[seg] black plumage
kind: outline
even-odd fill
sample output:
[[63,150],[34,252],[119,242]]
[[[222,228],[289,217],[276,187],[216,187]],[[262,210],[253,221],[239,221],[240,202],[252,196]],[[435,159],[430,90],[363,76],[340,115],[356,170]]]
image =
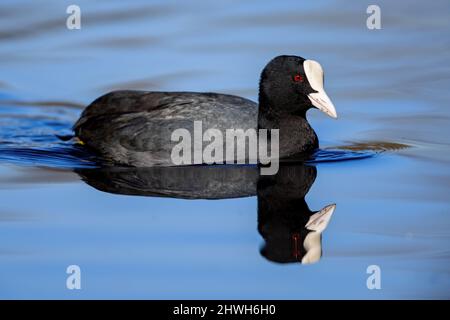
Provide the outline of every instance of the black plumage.
[[[92,102],[84,111],[74,126],[75,135],[90,149],[94,151],[105,159],[114,163],[139,167],[158,165],[172,165],[171,152],[177,142],[171,141],[171,135],[174,130],[181,128],[187,129],[193,137],[194,121],[202,121],[204,131],[208,129],[218,129],[222,132],[225,142],[225,129],[279,129],[279,157],[284,158],[314,151],[318,146],[318,137],[306,119],[306,111],[313,106],[308,95],[318,92],[311,87],[309,76],[304,67],[306,59],[295,56],[280,56],[270,61],[261,74],[259,93],[259,105],[253,101],[237,96],[213,93],[118,91],[109,93]],[[203,147],[209,143],[204,142]]]

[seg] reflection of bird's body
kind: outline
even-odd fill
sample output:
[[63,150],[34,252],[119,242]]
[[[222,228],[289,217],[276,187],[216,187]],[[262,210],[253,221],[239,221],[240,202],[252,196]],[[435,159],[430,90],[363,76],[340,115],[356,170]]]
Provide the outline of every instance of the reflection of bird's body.
[[230,165],[214,166],[200,165],[198,166],[157,166],[145,168],[121,167],[110,167],[91,169],[77,169],[76,171],[86,183],[99,190],[116,194],[145,196],[152,197],[166,197],[184,199],[223,199],[256,196],[256,186],[258,179],[259,171],[257,166],[243,165],[245,166]]
[[193,137],[194,121],[201,121],[205,130],[218,128],[224,135],[226,129],[279,129],[279,157],[284,158],[303,153],[310,153],[318,147],[318,138],[306,119],[306,111],[313,106],[336,118],[336,110],[323,89],[323,70],[317,62],[294,56],[279,56],[271,61],[263,70],[260,81],[259,104],[238,96],[211,93],[118,91],[107,94],[97,99],[87,107],[74,127],[75,134],[88,148],[95,151],[104,158],[115,163],[140,167],[156,165],[174,165],[170,155],[176,142],[171,140],[172,133],[177,129],[187,129]]

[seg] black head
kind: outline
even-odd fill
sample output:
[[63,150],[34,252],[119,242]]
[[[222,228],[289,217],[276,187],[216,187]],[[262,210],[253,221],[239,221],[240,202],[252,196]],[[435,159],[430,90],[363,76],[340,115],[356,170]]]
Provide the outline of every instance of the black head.
[[319,63],[315,61],[296,56],[281,55],[271,60],[262,71],[260,82],[260,91],[259,95],[260,107],[265,108],[272,114],[292,114],[305,115],[309,108],[315,107],[335,118],[337,117],[335,109],[333,105],[323,89],[323,72]]

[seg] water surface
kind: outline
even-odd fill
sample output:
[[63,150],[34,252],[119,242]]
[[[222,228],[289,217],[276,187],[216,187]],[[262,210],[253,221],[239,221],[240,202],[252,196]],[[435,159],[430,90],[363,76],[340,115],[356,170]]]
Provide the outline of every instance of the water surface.
[[[136,1],[126,4],[120,1],[77,1],[82,11],[82,29],[70,31],[65,26],[67,3],[59,1],[3,1],[0,5],[0,298],[256,298],[285,299],[316,298],[450,298],[450,198],[450,91],[449,2],[441,0],[429,4],[418,1],[377,1],[382,10],[382,30],[371,31],[365,27],[367,1],[272,2]],[[306,165],[289,164],[277,177],[258,185],[256,171],[251,167],[136,171],[120,169],[96,169],[95,160],[81,148],[57,137],[72,134],[70,129],[85,105],[111,89],[210,91],[235,94],[256,100],[259,73],[268,60],[279,54],[295,54],[320,61],[325,71],[327,91],[337,108],[339,119],[335,121],[312,109],[307,115],[319,136],[322,150]],[[321,238],[322,257],[314,264],[300,264],[287,247],[305,234],[300,226],[309,215],[332,204],[337,205]],[[82,269],[82,290],[66,290],[66,268],[73,263]],[[379,265],[382,273],[382,290],[367,290],[367,266]],[[281,248],[282,257],[269,254],[272,246]]]

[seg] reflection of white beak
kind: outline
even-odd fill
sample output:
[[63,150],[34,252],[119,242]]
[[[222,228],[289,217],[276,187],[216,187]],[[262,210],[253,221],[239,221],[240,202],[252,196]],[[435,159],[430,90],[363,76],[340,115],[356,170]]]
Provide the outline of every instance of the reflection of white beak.
[[321,235],[327,226],[337,205],[333,204],[325,207],[323,209],[311,216],[308,222],[305,227],[311,231],[306,236],[304,242],[304,247],[307,251],[305,255],[302,259],[302,264],[310,264],[318,262],[320,260],[322,252]]
[[336,204],[330,204],[332,205],[328,205],[322,209],[311,216],[309,220],[305,226],[308,230],[315,231],[320,233],[324,231],[327,226],[336,207]]
[[304,67],[305,73],[312,88],[318,92],[309,94],[308,97],[311,101],[312,105],[328,115],[333,118],[337,118],[337,113],[335,107],[326,93],[323,87],[323,72],[322,68],[319,63],[313,60],[304,60]]

